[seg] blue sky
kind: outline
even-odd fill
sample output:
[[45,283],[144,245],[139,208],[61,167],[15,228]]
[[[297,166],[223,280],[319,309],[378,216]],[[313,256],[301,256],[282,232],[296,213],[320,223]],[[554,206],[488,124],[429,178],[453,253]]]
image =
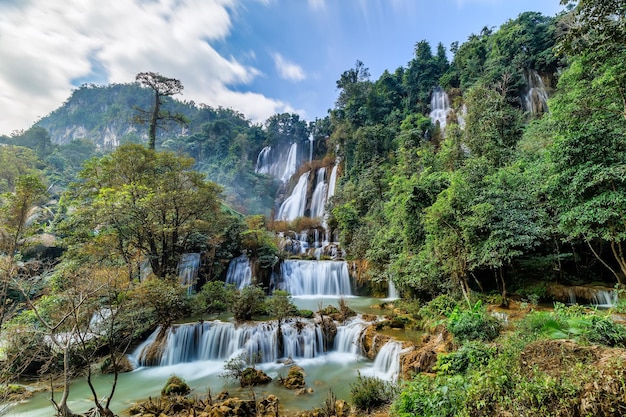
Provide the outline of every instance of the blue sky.
[[386,69],[392,71],[411,60],[415,42],[426,39],[434,49],[439,41],[448,49],[453,41],[464,42],[470,34],[479,32],[484,26],[497,27],[524,11],[538,11],[551,17],[562,10],[558,0],[145,0],[115,0],[111,2],[96,0],[0,0],[0,107],[4,116],[0,119],[0,135],[18,129],[24,129],[62,104],[76,87],[86,82],[99,84],[133,82],[136,72],[155,71],[181,80],[185,88],[182,98],[210,105],[235,108],[257,123],[278,112],[296,112],[308,120],[324,116],[337,97],[335,82],[342,72],[354,66],[357,59],[363,61],[375,79]]

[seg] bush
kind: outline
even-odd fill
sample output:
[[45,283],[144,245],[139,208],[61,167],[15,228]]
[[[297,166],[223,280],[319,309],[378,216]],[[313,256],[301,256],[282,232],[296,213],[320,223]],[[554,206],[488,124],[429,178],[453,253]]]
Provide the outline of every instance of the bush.
[[184,380],[177,376],[173,375],[167,381],[165,385],[161,391],[161,396],[178,395],[187,395],[191,390],[187,383]]
[[302,310],[298,310],[298,316],[300,317],[309,319],[314,317],[314,313],[312,310],[304,309],[300,309]]
[[437,363],[435,369],[438,373],[451,375],[464,373],[468,370],[475,369],[479,369],[488,364],[491,359],[496,354],[496,349],[485,345],[479,342],[468,342],[462,346],[455,352],[439,355],[437,359]]
[[211,281],[204,284],[200,292],[196,295],[194,304],[193,305],[193,311],[196,315],[220,313],[228,311],[232,304],[235,291],[235,288],[233,284],[225,284],[221,281]]
[[389,404],[394,400],[398,393],[399,389],[395,384],[373,377],[364,377],[359,374],[355,383],[350,384],[350,388],[353,404],[359,409],[368,412],[373,409],[381,406]]
[[488,315],[483,307],[479,300],[470,310],[460,310],[457,306],[448,319],[448,329],[458,340],[476,340],[489,341],[495,339],[499,334],[501,326],[498,320]]
[[260,287],[254,286],[247,286],[237,293],[235,295],[231,307],[236,321],[243,321],[250,320],[254,314],[260,314],[265,312],[265,292]]
[[426,417],[456,417],[463,408],[466,396],[466,382],[461,376],[445,377],[438,376],[434,378],[424,375],[417,375],[413,380],[407,383],[397,399],[392,406],[392,414],[401,417],[411,417],[415,416]]

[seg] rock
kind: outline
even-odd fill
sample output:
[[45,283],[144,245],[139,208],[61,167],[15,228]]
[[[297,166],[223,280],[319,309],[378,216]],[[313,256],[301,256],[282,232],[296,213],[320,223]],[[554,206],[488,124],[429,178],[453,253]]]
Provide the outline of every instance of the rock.
[[265,399],[260,401],[257,407],[257,417],[275,417],[279,415],[279,400],[275,395],[271,394]]
[[224,401],[224,400],[229,398],[229,392],[227,391],[221,391],[216,398],[217,401]]
[[332,318],[327,316],[322,318],[319,324],[324,338],[324,350],[327,351],[331,350],[334,344],[334,339],[336,335],[337,331],[337,327],[335,323]]
[[[117,373],[124,373],[133,371],[133,367],[128,358],[128,356],[124,355],[117,358],[116,363],[117,361]],[[101,365],[100,370],[102,374],[110,374],[114,373],[114,368],[111,364],[110,357],[107,357]]]
[[304,388],[306,384],[304,378],[305,374],[302,368],[298,366],[292,366],[289,371],[287,377],[282,380],[283,385],[288,389],[297,389]]
[[382,347],[391,339],[389,336],[377,333],[375,325],[370,325],[364,332],[361,339],[362,343],[362,349],[364,353],[369,359],[374,360]]
[[266,373],[259,369],[253,368],[246,368],[243,372],[240,379],[240,383],[242,387],[253,386],[259,385],[266,384],[272,381],[272,378],[267,375]]
[[176,395],[184,395],[188,394],[191,390],[187,383],[182,379],[174,375],[170,377],[161,391],[161,396]]
[[452,345],[452,338],[446,329],[442,329],[439,334],[426,336],[422,338],[423,345],[408,352],[401,357],[401,362],[403,373],[402,377],[406,380],[411,379],[413,374],[420,373],[431,373],[436,362],[438,353],[450,352]]
[[371,314],[364,314],[361,316],[364,321],[370,322],[374,322],[378,320],[378,316]]

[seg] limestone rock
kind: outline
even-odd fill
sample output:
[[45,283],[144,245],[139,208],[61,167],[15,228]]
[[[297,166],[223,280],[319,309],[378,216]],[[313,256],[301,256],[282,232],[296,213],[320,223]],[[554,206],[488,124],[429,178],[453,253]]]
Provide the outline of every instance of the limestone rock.
[[296,390],[305,387],[306,383],[304,379],[305,375],[304,371],[301,367],[297,366],[292,366],[289,371],[287,377],[282,380],[283,385],[288,389]]

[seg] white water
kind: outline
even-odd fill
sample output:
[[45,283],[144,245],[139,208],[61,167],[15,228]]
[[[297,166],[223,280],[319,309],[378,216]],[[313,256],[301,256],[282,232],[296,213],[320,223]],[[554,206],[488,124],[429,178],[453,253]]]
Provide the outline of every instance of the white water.
[[400,298],[399,294],[395,285],[391,279],[389,279],[388,282],[388,292],[387,299],[390,300],[395,300]]
[[522,98],[525,110],[535,115],[548,112],[548,107],[547,102],[549,98],[542,79],[535,69],[530,69],[525,72],[525,77],[528,85],[528,89]]
[[316,178],[316,182],[313,194],[312,195],[311,199],[310,218],[322,218],[324,215],[324,209],[326,198],[327,185],[325,184],[326,172],[326,168],[321,168],[317,171]]
[[432,93],[430,106],[431,106],[430,118],[432,122],[435,127],[438,123],[441,131],[445,130],[448,115],[451,109],[449,103],[449,99],[447,94],[441,87],[437,86]]
[[303,173],[300,177],[290,196],[283,202],[279,209],[276,220],[291,221],[304,216],[308,186],[308,179],[310,171]]
[[392,340],[386,343],[380,350],[375,359],[373,367],[363,372],[365,375],[378,377],[378,378],[389,381],[396,381],[400,374],[401,369],[400,364],[400,356],[403,351],[401,343]]
[[290,145],[287,151],[276,155],[276,149],[269,146],[264,147],[258,155],[255,170],[256,173],[265,174],[281,180],[283,182],[287,182],[296,171],[298,162],[298,147],[296,142]]
[[293,296],[348,296],[352,295],[351,284],[346,262],[340,261],[316,261],[294,260],[285,260],[281,266],[281,277],[277,287],[286,291]]
[[233,284],[240,290],[251,284],[252,278],[252,273],[250,261],[246,255],[241,255],[241,256],[234,258],[230,261],[226,276],[225,282],[228,284]]
[[186,253],[182,255],[178,265],[178,274],[181,284],[191,289],[195,285],[198,275],[198,271],[201,257],[200,253]]
[[[598,289],[594,291],[591,300],[588,300],[592,306],[602,308],[610,308],[615,306],[618,302],[618,292],[613,290],[606,290]],[[577,296],[574,289],[568,289],[568,303],[571,305],[578,304]]]

